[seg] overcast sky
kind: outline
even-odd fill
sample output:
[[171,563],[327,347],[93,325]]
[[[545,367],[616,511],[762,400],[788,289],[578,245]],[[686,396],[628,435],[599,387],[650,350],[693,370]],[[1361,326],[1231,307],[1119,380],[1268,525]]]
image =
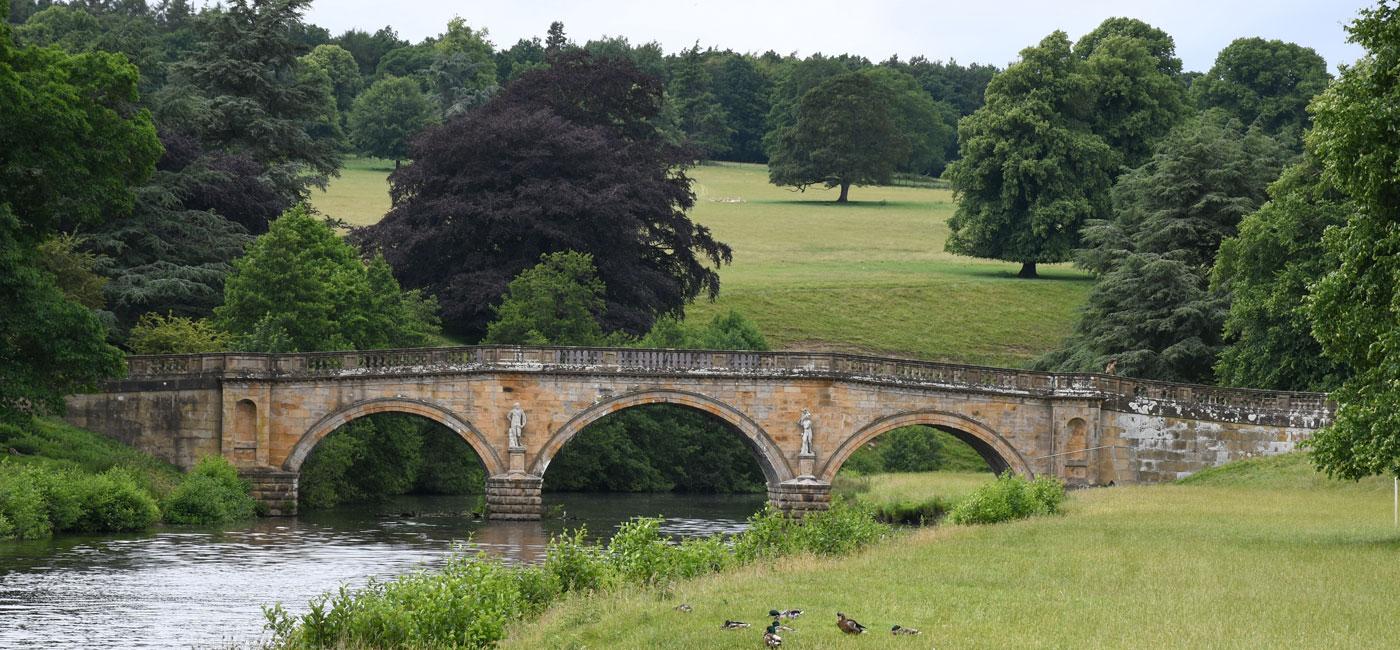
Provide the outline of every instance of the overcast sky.
[[336,34],[353,27],[371,31],[389,24],[404,38],[415,41],[441,32],[451,16],[460,15],[473,27],[486,27],[498,48],[507,47],[523,37],[543,37],[550,21],[563,20],[568,36],[579,43],[605,35],[626,37],[633,42],[659,41],[669,53],[695,43],[743,51],[809,54],[855,53],[879,62],[892,54],[994,64],[1000,67],[1016,59],[1018,51],[1059,28],[1075,39],[1109,16],[1124,15],[1139,18],[1172,34],[1187,70],[1208,70],[1219,50],[1237,37],[1254,36],[1291,41],[1315,49],[1332,67],[1358,59],[1361,49],[1346,42],[1345,27],[1361,8],[1375,3],[1358,0],[1086,0],[1068,3],[1051,0],[966,0],[923,2],[908,0],[692,0],[674,1],[598,0],[587,2],[511,0],[483,2],[472,0],[316,0],[306,18]]

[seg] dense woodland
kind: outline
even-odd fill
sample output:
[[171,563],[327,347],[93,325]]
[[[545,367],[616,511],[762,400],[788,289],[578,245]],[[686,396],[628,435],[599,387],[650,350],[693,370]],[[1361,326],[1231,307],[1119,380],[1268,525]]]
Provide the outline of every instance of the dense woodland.
[[[390,27],[334,35],[300,18],[310,0],[242,0],[195,9],[185,0],[10,1],[0,35],[0,298],[0,417],[18,423],[60,410],[62,396],[122,373],[122,352],[307,351],[479,342],[764,348],[763,338],[739,313],[682,326],[686,304],[721,291],[719,271],[734,251],[687,215],[696,198],[686,170],[706,159],[765,163],[778,186],[839,188],[842,203],[861,185],[888,183],[901,174],[944,177],[958,197],[948,251],[1016,263],[1026,279],[1043,263],[1072,262],[1097,278],[1080,323],[1063,348],[1039,360],[1043,368],[1270,388],[1339,391],[1340,421],[1316,443],[1323,466],[1347,476],[1397,471],[1400,455],[1389,453],[1398,321],[1392,278],[1397,146],[1386,108],[1394,103],[1400,26],[1385,4],[1363,14],[1351,34],[1369,53],[1334,80],[1321,56],[1297,44],[1246,37],[1229,44],[1205,72],[1183,71],[1171,36],[1138,20],[1112,17],[1075,42],[1058,30],[1029,46],[1010,67],[820,54],[801,56],[694,48],[676,52],[619,37],[576,43],[559,22],[507,47],[461,17],[418,44],[400,39]],[[579,463],[611,468],[620,449],[654,449],[619,485],[554,485],[567,488],[750,490],[757,482],[729,431],[694,415],[657,410],[620,415]],[[425,460],[442,441],[421,424],[367,421],[317,451],[307,472],[328,482],[396,474],[396,480],[329,491],[347,494],[461,487]],[[305,207],[309,190],[323,186],[351,152],[393,159],[392,209],[379,224],[351,232]],[[648,430],[693,427],[695,441],[729,437],[734,473],[700,480],[661,465],[661,456],[700,464],[709,450],[658,449]]]

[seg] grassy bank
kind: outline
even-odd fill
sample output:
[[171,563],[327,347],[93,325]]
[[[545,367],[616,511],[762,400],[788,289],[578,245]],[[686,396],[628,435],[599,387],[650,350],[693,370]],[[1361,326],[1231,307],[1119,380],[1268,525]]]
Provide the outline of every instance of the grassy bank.
[[146,530],[160,520],[176,524],[214,524],[249,518],[255,513],[247,484],[238,478],[234,467],[220,457],[205,458],[187,475],[171,465],[107,437],[53,420],[35,419],[25,422],[0,424],[0,540],[43,538],[62,533],[92,533]]
[[[1400,583],[1400,533],[1391,527],[1389,481],[1337,484],[1309,474],[1301,456],[1226,469],[1182,485],[1123,487],[1076,492],[1063,517],[1044,517],[995,526],[924,529],[848,558],[795,557],[678,584],[668,600],[648,591],[570,600],[549,610],[538,624],[516,629],[504,647],[617,648],[760,648],[759,632],[720,630],[725,617],[759,622],[770,607],[808,609],[785,637],[784,647],[843,648],[907,645],[914,647],[1388,647],[1400,644],[1400,630],[1390,620]],[[834,612],[842,611],[884,635],[894,623],[923,630],[917,639],[844,638],[834,626]],[[695,611],[682,615],[672,609],[677,601],[690,603]]]
[[[927,187],[872,187],[852,189],[850,205],[834,204],[835,192],[815,188],[803,193],[770,185],[763,165],[707,164],[693,169],[697,202],[691,216],[734,249],[734,264],[721,270],[722,292],[717,302],[700,301],[688,310],[688,317],[704,323],[717,313],[734,307],[754,321],[771,344],[781,348],[818,349],[864,352],[971,363],[1019,366],[1057,345],[1072,327],[1074,315],[1092,285],[1089,277],[1064,265],[1042,266],[1043,280],[1029,281],[1014,278],[1019,265],[957,257],[942,251],[954,205],[950,190]],[[325,213],[359,225],[377,221],[388,207],[385,178],[393,163],[353,158],[325,193],[316,193],[312,201]]]

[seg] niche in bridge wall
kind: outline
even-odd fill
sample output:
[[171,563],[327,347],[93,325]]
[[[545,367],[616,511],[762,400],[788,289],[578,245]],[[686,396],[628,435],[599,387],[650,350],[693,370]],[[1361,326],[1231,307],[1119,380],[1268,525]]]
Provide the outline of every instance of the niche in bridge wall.
[[234,407],[233,420],[231,429],[233,458],[234,465],[242,466],[256,464],[257,435],[257,406],[253,401],[245,399],[237,402]]
[[1071,419],[1067,424],[1068,435],[1066,443],[1066,452],[1065,462],[1067,478],[1081,481],[1087,479],[1088,443],[1088,426],[1084,419],[1075,417]]

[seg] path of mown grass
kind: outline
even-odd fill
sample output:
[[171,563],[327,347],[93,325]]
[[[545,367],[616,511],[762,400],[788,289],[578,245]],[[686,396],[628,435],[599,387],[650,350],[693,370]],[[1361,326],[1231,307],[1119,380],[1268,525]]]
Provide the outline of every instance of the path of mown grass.
[[[1299,487],[1301,458],[1294,457],[1273,468],[1259,468],[1190,484],[1085,490],[1073,494],[1065,515],[978,528],[948,526],[922,530],[852,557],[834,559],[796,558],[676,585],[669,600],[649,591],[568,601],[515,632],[504,648],[761,648],[759,628],[731,633],[718,627],[726,617],[761,623],[768,608],[808,609],[785,637],[784,648],[1228,647],[1239,648],[1398,647],[1400,632],[1393,615],[1400,598],[1400,533],[1391,527],[1389,481]],[[839,609],[873,629],[867,637],[843,638],[833,624]],[[924,631],[916,638],[880,638],[896,623]],[[1257,477],[1261,472],[1282,474],[1277,485]],[[672,609],[679,602],[691,603],[694,613],[682,614]],[[1248,481],[1236,480],[1239,474],[1256,474]]]
[[[721,269],[722,289],[718,302],[701,301],[688,309],[689,318],[703,321],[724,310],[735,308],[756,322],[774,347],[852,351],[992,365],[1021,366],[1060,343],[1072,326],[1075,313],[1091,286],[1088,276],[1065,265],[1042,266],[1043,280],[1027,281],[1013,277],[1019,265],[958,257],[942,251],[953,204],[949,190],[906,187],[853,187],[851,205],[834,204],[835,192],[816,188],[800,193],[768,184],[765,166],[709,163],[693,169],[697,202],[691,216],[734,249],[734,263]],[[374,223],[389,206],[385,176],[393,163],[352,158],[327,193],[317,193],[313,201],[321,211],[355,224]]]

